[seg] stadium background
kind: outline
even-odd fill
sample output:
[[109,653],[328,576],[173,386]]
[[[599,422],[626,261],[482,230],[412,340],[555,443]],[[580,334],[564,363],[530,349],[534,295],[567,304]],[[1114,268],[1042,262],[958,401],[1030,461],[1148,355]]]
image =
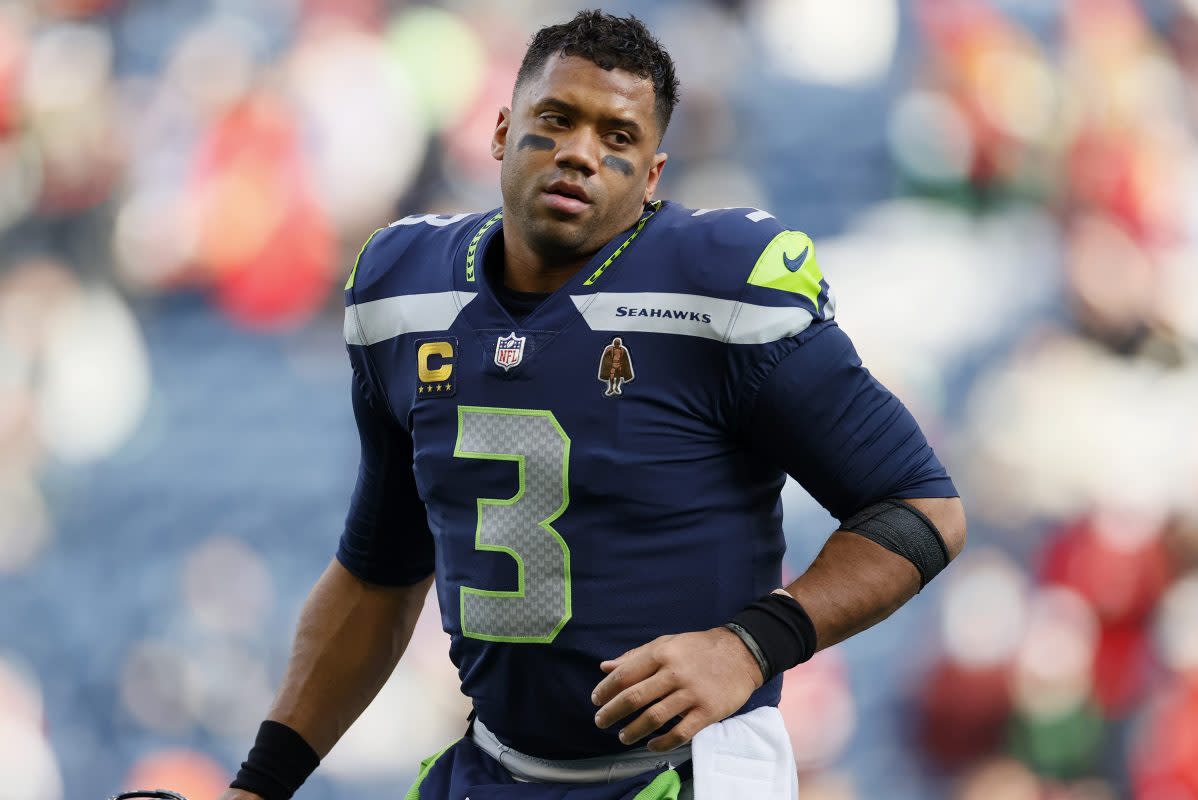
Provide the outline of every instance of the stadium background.
[[[609,4],[646,18],[677,59],[684,97],[664,145],[671,156],[659,195],[695,206],[759,206],[815,236],[846,327],[870,367],[911,406],[959,484],[970,515],[970,546],[957,565],[891,620],[788,674],[783,705],[803,773],[804,800],[959,798],[963,800],[1198,799],[1198,157],[1198,0],[925,0],[726,0]],[[497,173],[486,144],[530,33],[581,6],[532,0],[425,4],[359,0],[3,0],[0,12],[0,800],[85,800],[131,785],[172,785],[198,800],[213,798],[245,751],[281,674],[300,601],[333,552],[357,466],[338,290],[360,244],[373,228],[409,213],[484,209],[498,204]],[[465,711],[436,621],[427,613],[401,666],[376,703],[300,794],[311,799],[400,796],[420,759],[460,733]],[[801,570],[832,527],[832,520],[794,487],[787,492],[788,570]]]

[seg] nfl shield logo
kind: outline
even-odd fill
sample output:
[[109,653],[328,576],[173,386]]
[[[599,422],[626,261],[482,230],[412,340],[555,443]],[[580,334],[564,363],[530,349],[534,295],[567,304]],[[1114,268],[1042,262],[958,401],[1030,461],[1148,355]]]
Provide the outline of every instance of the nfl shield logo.
[[494,358],[495,364],[507,371],[521,363],[523,355],[526,337],[517,337],[514,332],[505,337],[498,337]]

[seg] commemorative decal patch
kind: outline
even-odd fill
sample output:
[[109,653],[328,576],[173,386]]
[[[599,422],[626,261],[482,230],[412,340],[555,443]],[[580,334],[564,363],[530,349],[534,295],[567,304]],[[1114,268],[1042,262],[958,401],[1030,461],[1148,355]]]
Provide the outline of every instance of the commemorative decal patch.
[[447,397],[456,394],[455,364],[458,341],[456,337],[443,337],[436,339],[419,340],[415,343],[417,350],[417,396]]
[[604,397],[622,396],[622,384],[633,381],[635,376],[631,355],[628,349],[624,346],[621,337],[615,337],[610,344],[606,346],[601,355],[597,379],[607,384]]

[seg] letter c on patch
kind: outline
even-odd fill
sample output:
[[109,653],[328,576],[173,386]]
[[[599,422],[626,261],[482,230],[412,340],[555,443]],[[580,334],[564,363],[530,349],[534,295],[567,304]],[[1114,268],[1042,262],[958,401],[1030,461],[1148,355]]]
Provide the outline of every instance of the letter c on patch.
[[[417,357],[418,376],[421,382],[428,383],[435,383],[444,381],[449,379],[453,370],[453,364],[451,360],[454,355],[453,347],[449,341],[433,341],[422,343],[419,347]],[[441,361],[440,365],[433,368],[432,363],[434,357],[439,357]]]

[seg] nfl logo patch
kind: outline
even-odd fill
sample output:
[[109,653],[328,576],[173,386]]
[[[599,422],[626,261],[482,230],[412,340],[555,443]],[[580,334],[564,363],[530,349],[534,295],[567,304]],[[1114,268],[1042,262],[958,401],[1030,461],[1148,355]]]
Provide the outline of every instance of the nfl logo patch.
[[494,358],[494,363],[506,371],[517,366],[522,362],[526,337],[516,337],[514,331],[505,337],[498,337]]

